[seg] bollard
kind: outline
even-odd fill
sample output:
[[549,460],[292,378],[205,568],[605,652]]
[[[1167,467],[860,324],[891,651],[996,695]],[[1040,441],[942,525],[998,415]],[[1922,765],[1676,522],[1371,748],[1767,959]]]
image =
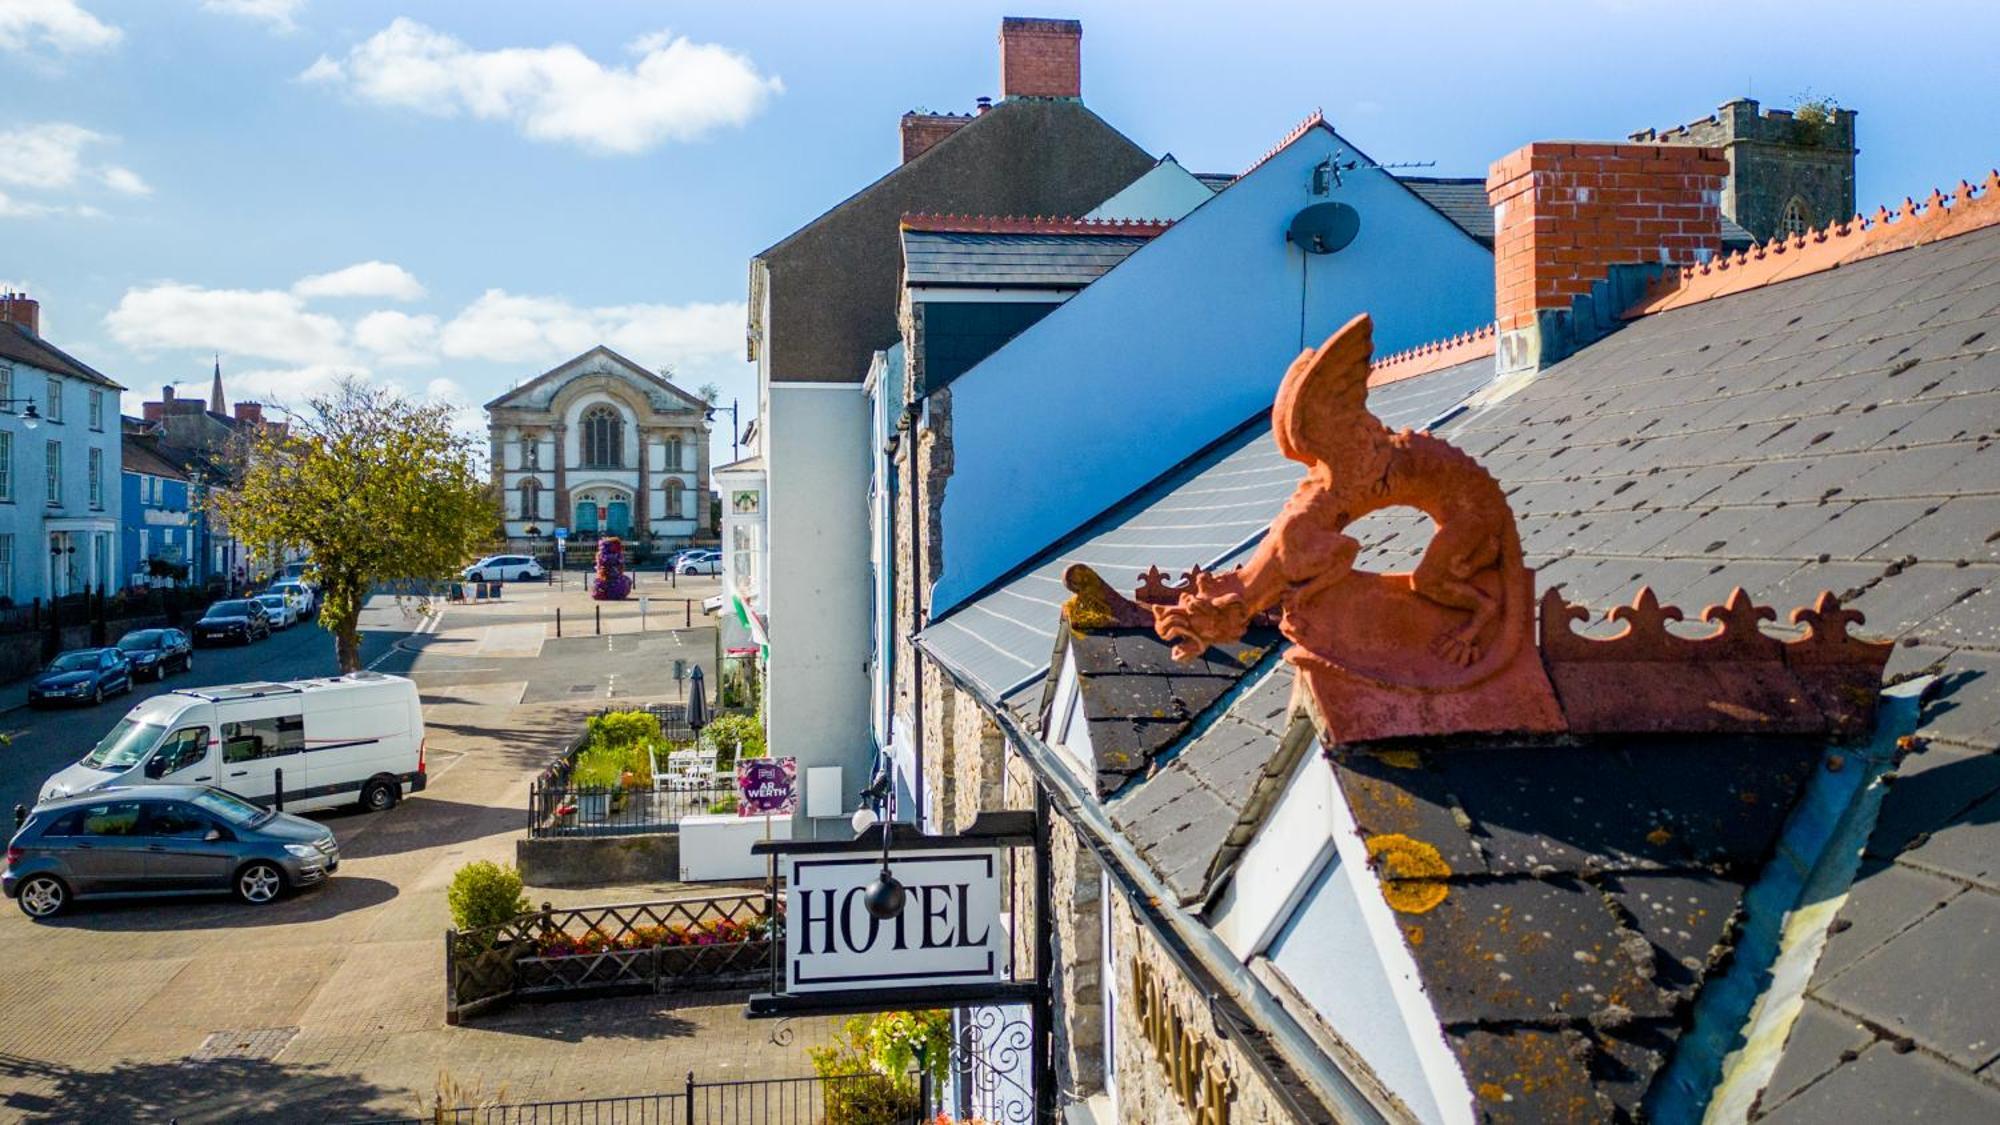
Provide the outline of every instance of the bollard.
[[595,631],[595,635],[602,635],[602,628],[601,605],[594,607]]
[[282,812],[284,805],[284,791],[283,772],[282,768],[274,769],[274,809]]
[[556,636],[559,640],[562,636],[561,611],[559,606],[555,612],[555,626]]
[[692,621],[692,615],[691,611],[692,603],[692,599],[683,599],[684,603],[684,627],[691,627]]
[[646,627],[648,607],[648,599],[642,596],[640,600],[641,612],[641,632],[646,632]]

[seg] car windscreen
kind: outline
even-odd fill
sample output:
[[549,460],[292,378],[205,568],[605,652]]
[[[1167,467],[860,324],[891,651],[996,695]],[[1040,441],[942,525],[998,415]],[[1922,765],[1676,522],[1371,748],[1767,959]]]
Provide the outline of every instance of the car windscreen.
[[287,604],[286,600],[282,594],[269,594],[260,597],[258,600],[268,606],[272,606],[282,608]]
[[163,642],[163,633],[158,630],[146,630],[128,634],[118,641],[117,646],[120,650],[130,652],[148,650],[159,647]]
[[49,666],[49,671],[60,672],[91,670],[99,665],[99,654],[94,649],[61,654]]
[[164,731],[162,726],[136,721],[128,717],[120,720],[81,762],[88,767],[99,769],[127,769],[137,764],[157,743]]
[[207,612],[206,616],[217,617],[248,616],[251,612],[250,603],[243,601],[226,601],[213,604]]
[[235,826],[248,826],[266,818],[268,813],[257,806],[226,792],[213,789],[206,789],[193,795],[189,800],[196,806]]

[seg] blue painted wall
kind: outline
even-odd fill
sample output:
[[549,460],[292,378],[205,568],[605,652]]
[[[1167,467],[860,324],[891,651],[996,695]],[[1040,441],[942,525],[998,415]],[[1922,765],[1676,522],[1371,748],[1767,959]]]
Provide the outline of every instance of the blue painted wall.
[[[203,513],[191,510],[189,482],[158,476],[156,499],[147,499],[143,474],[128,470],[121,473],[122,506],[121,531],[122,547],[120,558],[123,568],[116,581],[118,588],[134,582],[135,576],[145,572],[148,558],[160,555],[169,544],[178,549],[180,561],[190,564],[188,583],[197,585],[205,576]],[[141,529],[146,531],[144,549],[141,545]]]
[[[1349,170],[1326,197],[1311,194],[1312,168],[1336,152],[1366,163],[1366,157],[1327,128],[1314,128],[1250,174],[1211,199],[1044,319],[958,378],[951,387],[955,470],[945,487],[942,511],[943,568],[930,603],[934,619],[1268,405],[1284,370],[1304,346],[1316,344],[1357,312],[1373,314],[1378,356],[1487,323],[1495,310],[1491,253],[1381,170]],[[1302,207],[1331,198],[1357,208],[1361,231],[1349,246],[1333,255],[1308,256],[1283,238],[1292,218]]]

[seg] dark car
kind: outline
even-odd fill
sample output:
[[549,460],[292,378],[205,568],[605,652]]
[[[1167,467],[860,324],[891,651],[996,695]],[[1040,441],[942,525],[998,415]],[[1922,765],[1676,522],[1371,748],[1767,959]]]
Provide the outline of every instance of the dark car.
[[118,648],[94,648],[77,650],[61,654],[30,684],[28,698],[30,705],[38,707],[57,702],[100,703],[110,694],[130,691],[133,683],[131,663]]
[[261,808],[225,790],[204,786],[161,785],[96,790],[37,805],[10,842],[0,889],[34,919],[51,918],[77,899],[229,893],[252,905],[265,905],[289,890],[322,883],[339,865],[338,849],[331,829],[314,821]]
[[192,641],[182,630],[171,628],[133,630],[121,637],[116,646],[130,660],[133,678],[149,677],[159,681],[173,671],[188,672],[192,667]]
[[270,636],[272,629],[268,614],[264,607],[252,598],[226,600],[213,604],[193,628],[193,641],[197,644],[232,642],[245,644]]

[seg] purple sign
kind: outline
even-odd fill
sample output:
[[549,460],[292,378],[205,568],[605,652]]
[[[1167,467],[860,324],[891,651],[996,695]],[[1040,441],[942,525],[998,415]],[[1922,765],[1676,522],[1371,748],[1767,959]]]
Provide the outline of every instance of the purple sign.
[[793,815],[797,805],[796,758],[744,758],[737,763],[738,813],[740,817],[784,815]]

